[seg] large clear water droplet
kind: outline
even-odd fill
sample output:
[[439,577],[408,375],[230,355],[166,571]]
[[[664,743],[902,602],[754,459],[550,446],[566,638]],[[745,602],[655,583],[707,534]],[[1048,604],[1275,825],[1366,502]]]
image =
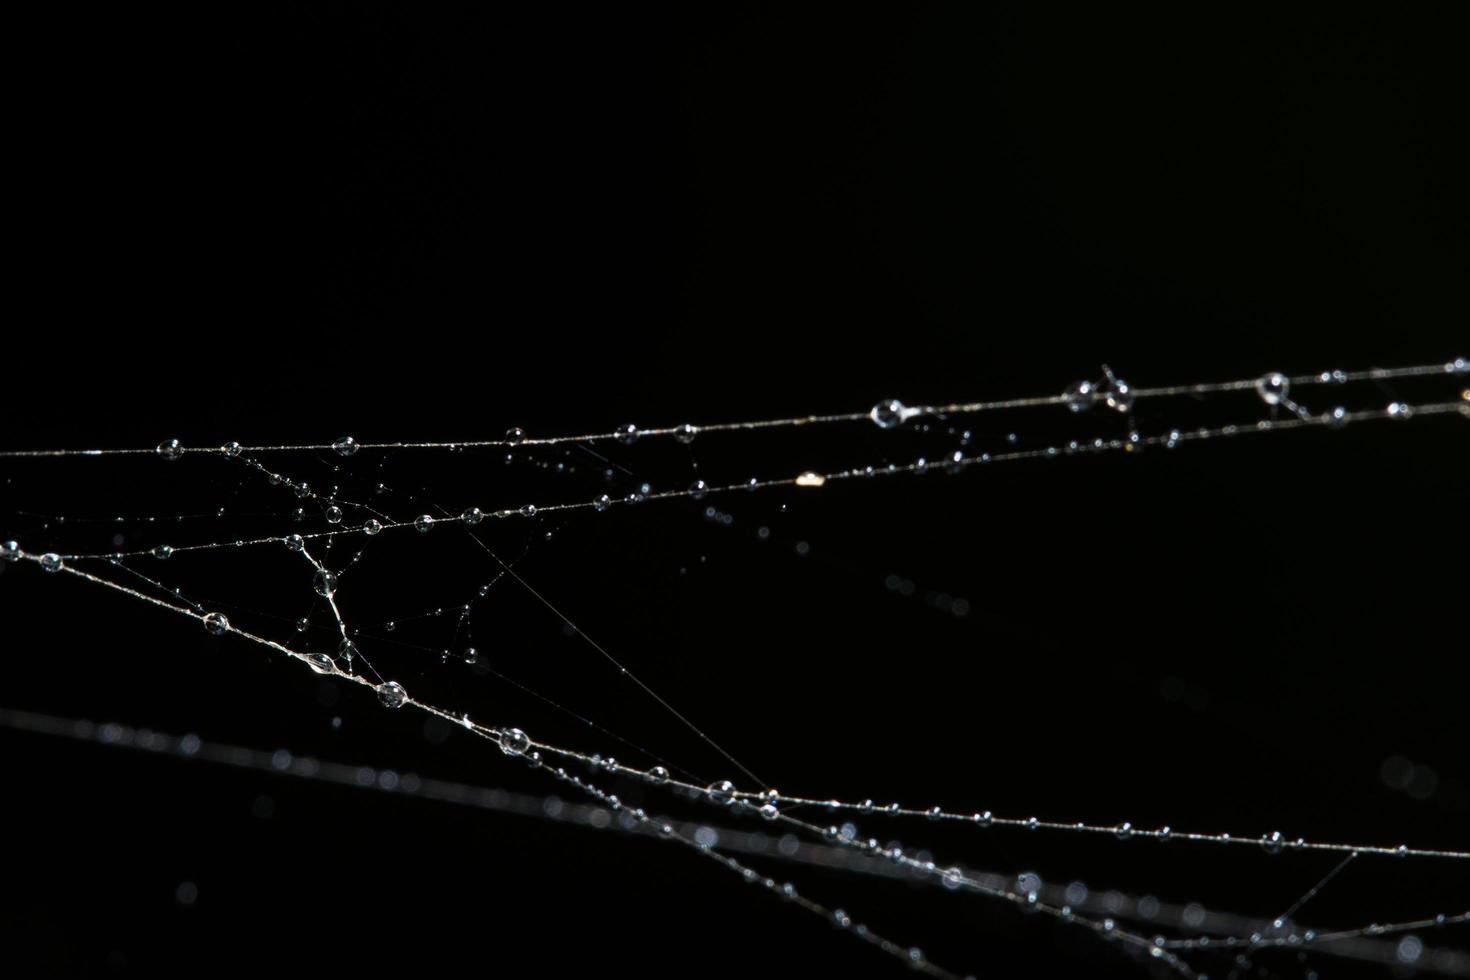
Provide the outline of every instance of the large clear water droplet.
[[41,567],[44,571],[51,572],[59,571],[63,566],[63,561],[59,555],[55,553],[45,553],[39,559]]
[[228,619],[224,614],[217,612],[210,612],[204,617],[203,622],[206,629],[211,635],[220,635],[226,632],[231,628]]
[[462,512],[461,518],[464,523],[469,526],[475,526],[482,522],[484,515],[482,510],[477,507],[471,507]]
[[390,681],[378,686],[379,701],[387,707],[395,709],[401,708],[407,700],[407,694],[404,688],[396,681]]
[[525,439],[526,433],[521,427],[512,427],[505,433],[505,441],[513,446],[518,445]]
[[705,791],[707,798],[712,802],[723,805],[733,801],[736,788],[730,780],[720,780],[709,785]]
[[296,552],[301,552],[304,548],[304,540],[300,534],[292,534],[285,537],[283,542],[289,551]]
[[171,461],[179,459],[183,453],[182,447],[178,439],[168,439],[159,443],[156,448],[156,452],[161,458]]
[[236,441],[230,441],[220,448],[221,453],[228,458],[236,458],[242,453],[242,447],[240,443]]
[[329,674],[333,672],[333,663],[331,659],[327,654],[319,652],[314,652],[305,654],[305,659],[312,670],[319,674]]
[[876,403],[868,414],[871,420],[881,428],[888,429],[894,428],[916,413],[915,409],[910,409],[897,399],[890,399]]
[[691,424],[686,423],[681,425],[676,428],[674,434],[677,441],[684,444],[692,443],[698,431],[696,427]]
[[313,589],[317,594],[327,598],[332,597],[337,589],[338,582],[335,574],[325,567],[319,567],[314,574],[313,581]]
[[7,540],[0,544],[0,560],[14,562],[19,560],[20,554],[20,547],[17,541],[13,540]]
[[362,529],[367,536],[375,536],[383,530],[383,525],[375,518],[369,518],[363,525]]
[[422,533],[426,533],[432,529],[435,520],[430,515],[424,514],[416,518],[414,522],[415,528]]
[[1257,379],[1254,384],[1257,393],[1266,404],[1272,406],[1278,405],[1287,397],[1290,386],[1290,382],[1286,375],[1279,372],[1271,372]]
[[357,451],[359,447],[353,437],[349,435],[337,439],[332,445],[333,450],[340,455],[346,457],[353,455]]
[[525,732],[517,728],[510,728],[502,731],[500,736],[499,743],[502,750],[506,755],[519,756],[523,755],[531,748],[531,741]]

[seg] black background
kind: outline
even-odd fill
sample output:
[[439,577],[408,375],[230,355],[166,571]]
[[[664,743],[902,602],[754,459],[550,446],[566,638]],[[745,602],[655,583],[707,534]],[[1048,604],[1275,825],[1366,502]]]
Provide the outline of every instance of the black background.
[[[4,347],[5,448],[154,445],[494,437],[514,423],[541,434],[861,409],[886,396],[914,403],[1050,393],[1108,363],[1137,385],[1441,361],[1467,353],[1464,83],[1455,31],[1431,17],[1175,18],[919,11],[514,12],[475,17],[354,5],[285,12],[74,13],[16,26],[9,134],[12,313]],[[486,538],[583,628],[764,779],[786,791],[1089,821],[1464,849],[1470,775],[1464,768],[1464,421],[1454,418],[1214,442],[1204,446],[710,500],[733,516],[725,528],[685,501],[487,528]],[[304,969],[721,975],[894,974],[888,959],[669,846],[6,732],[4,929],[21,975]],[[469,737],[439,735],[242,642],[28,565],[3,568],[4,704],[539,792],[552,787]],[[235,511],[280,535],[296,502],[224,460],[4,461],[4,527],[29,549],[102,550],[116,528],[136,547],[234,538]],[[958,835],[880,822],[870,832],[976,865],[1271,916],[1331,868],[1331,858],[991,831]],[[803,890],[961,972],[1137,976],[1147,968],[1077,932],[982,900],[792,871]],[[707,779],[735,773],[509,582],[473,617],[474,641],[495,669]],[[392,515],[594,496],[586,456],[361,452],[337,474],[313,453],[291,463],[314,484],[342,480],[346,497],[383,478]],[[403,626],[381,656],[416,694],[553,742],[648,761],[501,681],[438,662],[453,629],[432,618]],[[810,434],[697,439],[692,458],[711,482],[948,453],[952,436],[854,427]],[[375,622],[459,601],[488,575],[485,555],[440,533],[373,546],[343,613]],[[140,568],[286,640],[308,597],[298,561],[220,552]],[[1318,925],[1357,925],[1464,908],[1464,874],[1451,864],[1363,860],[1314,903]],[[1119,420],[1038,414],[972,420],[976,446],[1121,433]],[[690,451],[655,441],[605,450],[617,465],[663,488],[692,479]],[[1443,380],[1302,394],[1314,409],[1456,398]],[[1139,406],[1145,432],[1263,412],[1248,398]],[[1379,766],[1398,754],[1437,772],[1427,800],[1384,785]],[[971,603],[961,619],[925,600],[941,591]],[[148,524],[228,504],[231,518]],[[560,478],[533,465],[571,458],[580,473]],[[174,900],[180,881],[198,883],[192,908]],[[916,583],[908,599],[884,586],[892,574]]]

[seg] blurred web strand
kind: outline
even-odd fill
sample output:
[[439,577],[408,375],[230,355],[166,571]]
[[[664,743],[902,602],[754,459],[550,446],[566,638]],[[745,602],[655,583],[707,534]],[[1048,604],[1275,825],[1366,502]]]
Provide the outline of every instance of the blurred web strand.
[[[270,751],[203,740],[196,735],[175,736],[147,729],[0,708],[0,727],[193,761],[202,761],[311,782],[319,782],[567,824],[584,828],[653,836],[628,812],[590,804],[572,805],[554,796],[534,796],[295,754],[285,749]],[[1191,903],[1188,907],[1161,903],[1144,913],[1145,901],[1115,892],[1098,893],[1075,882],[1068,886],[1042,883],[1038,890],[1052,903],[1070,902],[1073,907],[1223,936],[1260,934],[1277,929],[1357,857],[1351,853],[1276,921],[1246,919]],[[721,848],[743,854],[866,877],[933,883],[932,879],[915,877],[884,859],[857,853],[848,848],[807,842],[789,834],[775,842],[766,834],[700,822],[682,824],[680,831],[690,837],[713,834]],[[1395,950],[1376,937],[1470,922],[1470,913],[1450,916],[1318,932],[1313,950],[1326,955],[1387,964],[1399,964]],[[1470,957],[1453,950],[1426,949],[1416,967],[1458,976],[1470,973]],[[966,869],[965,874],[1000,891],[1015,877]],[[1208,948],[1210,937],[1188,940],[1167,940],[1175,948]],[[1080,891],[1081,901],[1067,898]]]
[[[616,811],[625,810],[618,799],[593,783],[543,762],[543,754],[590,765],[612,776],[630,777],[744,810],[758,810],[767,820],[838,847],[880,857],[917,876],[941,881],[947,888],[977,893],[1045,914],[1131,948],[1189,978],[1202,977],[1180,954],[1218,948],[1219,940],[1150,938],[1120,929],[1112,918],[1095,919],[1046,900],[1035,890],[1023,893],[995,885],[955,867],[945,867],[793,816],[780,807],[823,806],[833,810],[967,822],[971,824],[1266,847],[1270,850],[1319,850],[1364,855],[1470,860],[1466,851],[1283,840],[1278,833],[1259,837],[1135,829],[1129,824],[1102,826],[960,813],[836,801],[739,790],[727,782],[704,787],[670,777],[666,771],[627,766],[570,748],[532,740],[516,728],[486,726],[412,696],[394,681],[385,681],[363,657],[376,682],[322,654],[308,654],[242,628],[173,590],[167,600],[72,564],[101,559],[163,592],[163,584],[121,564],[121,559],[149,551],[57,555],[32,553],[6,541],[0,557],[37,563],[48,572],[60,571],[202,622],[214,634],[230,633],[307,664],[312,670],[373,689],[390,708],[410,705],[486,739]],[[479,446],[539,446],[670,435],[680,438],[706,432],[765,429],[868,420],[888,429],[920,415],[941,416],[1061,404],[1076,410],[1102,402],[1125,413],[1136,398],[1256,390],[1269,407],[1285,407],[1293,417],[1142,437],[1131,425],[1129,438],[967,456],[958,450],[940,465],[921,460],[906,465],[803,473],[794,477],[638,495],[637,502],[786,487],[820,487],[829,482],[884,475],[919,474],[941,466],[952,472],[987,464],[1202,442],[1238,435],[1390,419],[1400,421],[1456,413],[1470,416],[1470,389],[1458,399],[1412,406],[1396,400],[1386,408],[1313,414],[1289,398],[1291,386],[1464,374],[1470,369],[1461,357],[1450,363],[1351,373],[1333,372],[1290,378],[1278,374],[1244,381],[1133,390],[1107,370],[1097,386],[1084,381],[1058,396],[911,408],[896,402],[883,403],[866,413],[641,430],[634,427],[588,436],[493,440],[479,442],[358,444],[349,439],[326,445],[188,448],[169,442],[154,450],[52,450],[3,452],[0,457],[110,456],[157,452],[172,460],[188,452],[238,457],[243,453],[332,450],[348,456],[360,449],[458,449]],[[458,517],[422,515],[413,521],[392,521],[381,515],[353,526],[303,534],[169,547],[167,553],[285,543],[311,563],[319,579],[336,575],[305,547],[308,541],[331,545],[339,536],[411,527],[424,532],[439,524],[475,525],[487,517],[510,518],[574,510],[605,510],[615,502],[605,496],[596,501],[483,512],[473,508]],[[954,977],[912,947],[900,946],[852,922],[850,918],[770,879],[639,809],[629,811],[636,824],[687,847],[817,915],[931,976]],[[499,566],[654,699],[739,768],[745,768],[626,669],[486,547]],[[1252,947],[1294,946],[1320,939],[1343,939],[1462,920],[1442,917],[1391,926],[1376,925],[1315,936],[1291,929],[1281,936],[1252,937]],[[376,511],[285,480],[298,494],[339,510],[338,503]],[[333,598],[334,586],[316,591],[326,598],[343,644],[349,644],[350,632]],[[284,479],[254,460],[241,460],[277,484]],[[1303,897],[1306,902],[1331,879],[1331,874]]]

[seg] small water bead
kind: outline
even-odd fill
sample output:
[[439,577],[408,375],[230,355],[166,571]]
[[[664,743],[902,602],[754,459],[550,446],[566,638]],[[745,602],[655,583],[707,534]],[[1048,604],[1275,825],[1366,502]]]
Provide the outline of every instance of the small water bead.
[[679,426],[675,429],[674,434],[677,441],[684,444],[692,443],[698,431],[696,427],[687,423]]
[[313,652],[305,655],[305,659],[312,670],[319,674],[329,674],[333,672],[334,665],[331,659],[327,654],[319,652]]
[[604,493],[598,496],[593,503],[594,509],[598,512],[605,512],[611,505],[612,499],[609,495]]
[[1388,406],[1387,413],[1390,418],[1405,420],[1411,418],[1413,414],[1412,406],[1406,403],[1395,401]]
[[287,549],[293,552],[302,552],[304,549],[304,540],[300,534],[291,534],[282,539]]
[[357,654],[357,650],[354,644],[349,640],[344,638],[339,645],[338,650],[338,656],[350,665]]
[[365,534],[369,536],[375,536],[381,532],[383,525],[375,518],[370,518],[363,524],[362,529]]
[[1038,817],[1032,816],[1027,820],[1026,825],[1029,830],[1035,830],[1039,828],[1040,823]]
[[706,795],[711,802],[722,805],[732,803],[736,787],[730,780],[722,780],[710,784],[705,791]]
[[343,511],[336,505],[329,505],[325,511],[325,519],[330,524],[340,524],[343,518]]
[[759,808],[759,813],[762,818],[767,821],[775,821],[780,816],[779,811],[775,804],[767,802]]
[[499,744],[503,753],[512,756],[522,756],[531,748],[531,740],[525,732],[517,728],[510,728],[502,731],[499,740]]
[[297,632],[304,633],[309,629],[310,624],[309,619],[305,617],[300,617],[296,622],[295,627]]
[[706,481],[700,479],[691,484],[689,491],[690,496],[694,499],[702,499],[706,496],[708,489]]
[[974,814],[972,818],[974,822],[983,826],[989,826],[993,824],[994,818],[993,813],[989,810]]
[[1125,413],[1131,410],[1134,398],[1134,394],[1128,382],[1110,375],[1107,381],[1101,389],[1100,394],[1107,406],[1121,413]]
[[203,619],[203,623],[207,631],[213,635],[220,635],[226,632],[231,628],[228,619],[224,614],[217,612],[210,612]]
[[42,570],[49,572],[55,572],[60,570],[63,566],[63,561],[59,555],[55,553],[45,553],[39,559]]
[[1096,402],[1098,397],[1096,387],[1092,382],[1084,380],[1074,383],[1062,392],[1064,403],[1073,413],[1080,413],[1091,409]]
[[1270,406],[1280,405],[1289,393],[1290,382],[1286,375],[1279,372],[1271,372],[1257,379],[1254,383],[1255,389],[1264,403]]
[[432,516],[427,514],[423,514],[415,519],[414,526],[420,533],[426,533],[431,530],[435,522]]
[[521,427],[511,427],[505,434],[505,441],[513,446],[518,445],[525,439],[526,433]]
[[661,785],[668,782],[670,775],[668,770],[662,766],[654,766],[644,774],[645,781],[655,785]]
[[12,562],[18,561],[21,553],[19,543],[14,540],[7,540],[0,544],[0,560]]
[[359,447],[357,443],[353,437],[349,435],[340,438],[333,442],[332,448],[335,452],[344,457],[349,457],[356,453]]
[[220,450],[223,455],[228,458],[237,458],[241,453],[243,448],[239,442],[235,441],[231,441],[222,446]]
[[888,429],[896,427],[917,413],[917,410],[909,408],[896,399],[889,399],[875,404],[867,415],[879,428]]
[[338,583],[336,575],[325,567],[317,567],[313,577],[313,589],[319,595],[325,598],[331,598],[336,592]]
[[159,443],[156,448],[156,453],[162,458],[166,460],[173,461],[179,459],[183,453],[183,449],[178,439],[168,439]]
[[462,658],[465,663],[472,665],[478,662],[479,657],[477,648],[470,646],[463,651]]
[[397,681],[391,681],[381,684],[377,689],[380,702],[385,706],[394,709],[401,708],[406,702],[408,697],[404,688]]
[[464,523],[469,526],[474,526],[479,524],[483,520],[484,514],[480,508],[476,507],[471,507],[462,512],[461,518]]
[[618,428],[617,433],[618,441],[626,445],[636,442],[641,432],[636,425],[629,423]]
[[174,553],[174,549],[170,545],[164,544],[160,544],[152,549],[152,556],[160,560],[166,560]]
[[294,490],[295,496],[300,499],[303,499],[310,495],[311,492],[309,486],[306,482],[295,485]]
[[1261,840],[1261,846],[1268,854],[1276,854],[1280,852],[1286,840],[1280,831],[1273,831],[1264,835]]

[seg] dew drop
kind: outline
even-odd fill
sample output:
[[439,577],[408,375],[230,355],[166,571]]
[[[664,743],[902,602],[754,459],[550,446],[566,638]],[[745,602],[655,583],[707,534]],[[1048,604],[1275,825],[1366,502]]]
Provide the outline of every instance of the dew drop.
[[381,532],[383,526],[376,518],[370,518],[363,524],[362,529],[365,534],[369,536],[375,536]]
[[217,612],[210,612],[204,617],[203,622],[206,629],[211,635],[220,635],[228,631],[230,627],[228,619],[224,614]]
[[313,582],[313,589],[319,595],[326,598],[331,598],[335,593],[338,584],[336,575],[325,567],[318,567],[314,573]]
[[629,423],[618,428],[617,433],[617,437],[620,442],[626,445],[636,442],[641,432],[636,425]]
[[645,780],[651,784],[660,785],[668,782],[670,775],[668,770],[662,766],[654,766],[645,773]]
[[696,427],[690,424],[686,423],[677,427],[674,432],[675,437],[678,442],[685,444],[692,443],[698,431]]
[[329,505],[325,511],[325,518],[328,523],[333,525],[340,524],[343,518],[343,513],[340,507],[336,505]]
[[44,571],[51,572],[59,571],[63,566],[63,561],[59,555],[55,553],[45,553],[39,559],[41,567]]
[[525,439],[526,433],[521,427],[511,427],[505,434],[505,441],[513,446],[518,445]]
[[706,481],[700,479],[691,484],[689,491],[689,495],[694,499],[702,499],[706,496],[708,489]]
[[519,510],[521,516],[529,518],[534,517],[537,511],[536,507],[532,504],[525,504]]
[[1286,375],[1279,372],[1271,372],[1257,379],[1254,383],[1255,389],[1260,397],[1267,405],[1274,406],[1279,405],[1288,394],[1290,386],[1290,382]]
[[17,541],[13,540],[7,540],[0,544],[0,560],[12,562],[18,561],[20,557],[20,547]]
[[164,544],[160,544],[153,548],[151,553],[154,558],[161,560],[166,560],[174,553],[174,549],[170,545]]
[[710,784],[705,791],[706,795],[710,801],[719,804],[730,804],[734,798],[735,786],[730,780],[722,780]]
[[304,540],[300,534],[292,534],[283,538],[283,542],[289,551],[296,552],[301,552],[304,548]]
[[349,640],[344,638],[339,645],[338,652],[338,656],[350,666],[357,654],[357,650],[354,644]]
[[531,748],[531,741],[525,732],[517,728],[512,728],[501,731],[499,742],[501,750],[507,755],[516,756],[524,755]]
[[1130,412],[1134,399],[1134,393],[1129,384],[1125,381],[1114,376],[1109,372],[1107,380],[1099,392],[1108,407],[1122,413]]
[[404,688],[396,681],[390,681],[382,684],[377,688],[380,702],[387,707],[395,709],[401,708],[407,700],[407,694]]
[[889,399],[875,404],[867,415],[879,427],[885,429],[893,429],[917,412],[909,408],[897,399]]
[[612,500],[610,496],[606,494],[601,494],[593,503],[594,509],[598,512],[604,512],[610,507]]
[[484,515],[480,508],[476,507],[470,507],[462,513],[461,518],[464,523],[469,526],[474,526],[479,524],[483,519]]
[[1062,397],[1067,407],[1074,413],[1084,412],[1092,408],[1097,399],[1096,388],[1092,382],[1084,380],[1075,383],[1062,392]]
[[183,449],[178,439],[168,439],[159,443],[156,448],[156,453],[162,458],[166,460],[173,461],[179,459],[183,453]]
[[1348,420],[1348,412],[1344,406],[1338,406],[1323,415],[1323,421],[1331,428],[1336,429],[1340,429],[1346,425]]
[[239,442],[235,441],[231,441],[222,446],[220,451],[226,458],[237,458],[241,453],[243,448]]
[[1388,416],[1395,419],[1404,420],[1411,418],[1413,414],[1413,408],[1408,403],[1395,401],[1388,406],[1387,411]]
[[349,435],[339,438],[332,444],[332,448],[335,452],[344,457],[349,457],[356,453],[359,447],[353,437]]
[[416,518],[414,522],[414,527],[422,533],[426,533],[432,529],[435,520],[429,515],[423,514]]
[[331,659],[327,654],[319,652],[313,652],[305,655],[305,659],[312,670],[319,674],[329,674],[333,672],[333,664]]
[[1268,854],[1276,854],[1280,852],[1285,842],[1284,836],[1278,831],[1273,831],[1263,835],[1261,842],[1261,846]]
[[759,813],[762,818],[767,821],[775,821],[780,816],[778,808],[772,803],[767,802],[759,808]]

